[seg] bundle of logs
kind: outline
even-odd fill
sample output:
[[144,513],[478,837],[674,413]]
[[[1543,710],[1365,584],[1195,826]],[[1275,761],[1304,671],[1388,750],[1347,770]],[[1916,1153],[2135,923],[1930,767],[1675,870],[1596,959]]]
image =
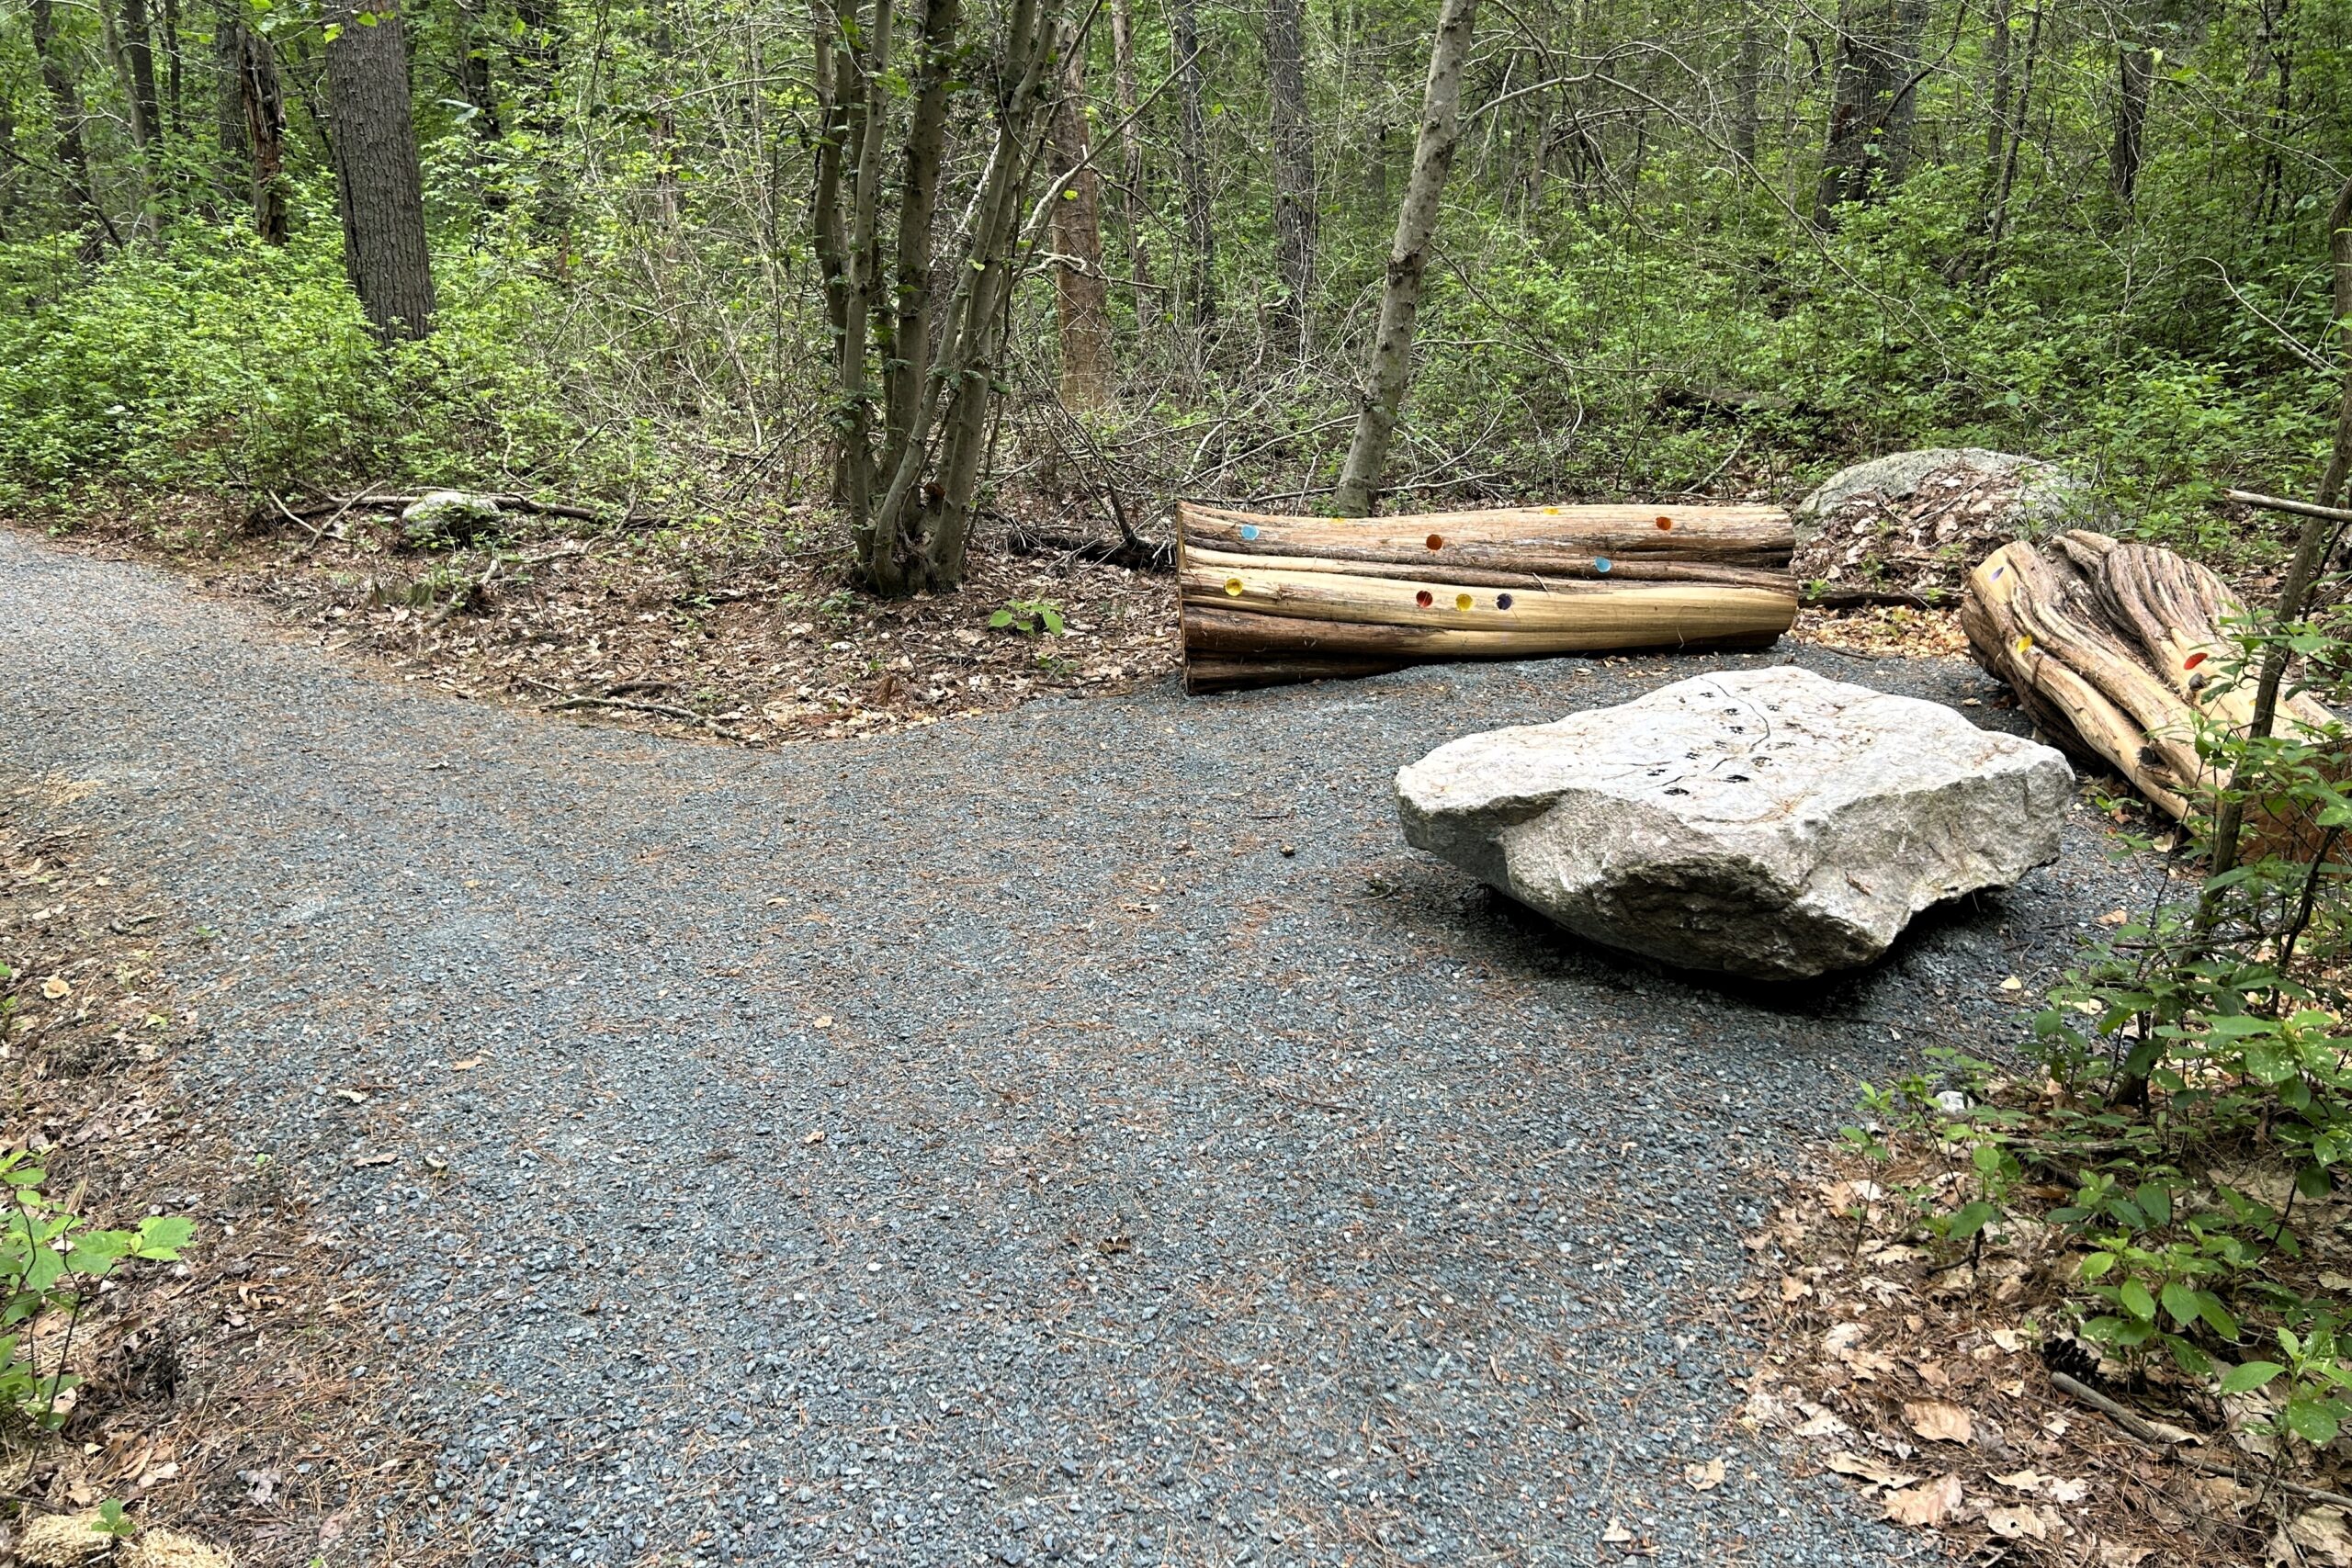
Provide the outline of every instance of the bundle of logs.
[[[2039,543],[2019,539],[1995,552],[1970,574],[1960,615],[1976,662],[2011,685],[2024,709],[2052,741],[2082,760],[2111,765],[2151,802],[2177,820],[2211,808],[2215,778],[2197,750],[2199,719],[2244,731],[2253,714],[2256,682],[2225,623],[2245,615],[2243,604],[2213,572],[2170,551],[2078,529]],[[2274,733],[2316,732],[2331,721],[2327,708],[2291,692],[2280,699]]]
[[1624,650],[1754,649],[1769,645],[1791,626],[1798,606],[1798,584],[1787,570],[1795,540],[1788,513],[1765,506],[1562,506],[1358,520],[1273,516],[1186,503],[1179,509],[1181,617],[1188,690],[1196,693],[1379,673],[1422,662]]

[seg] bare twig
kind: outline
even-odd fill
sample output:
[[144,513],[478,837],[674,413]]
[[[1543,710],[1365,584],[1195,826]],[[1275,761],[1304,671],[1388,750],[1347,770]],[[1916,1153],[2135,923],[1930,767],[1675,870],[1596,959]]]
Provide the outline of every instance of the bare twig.
[[2066,1373],[2053,1371],[2049,1375],[2052,1387],[2105,1414],[2132,1437],[2143,1443],[2165,1451],[2180,1463],[2207,1473],[2223,1475],[2257,1485],[2267,1485],[2308,1499],[2352,1508],[2352,1496],[2281,1479],[2258,1470],[2202,1458],[2179,1451],[2177,1445],[2169,1443],[2151,1424],[2116,1401]]

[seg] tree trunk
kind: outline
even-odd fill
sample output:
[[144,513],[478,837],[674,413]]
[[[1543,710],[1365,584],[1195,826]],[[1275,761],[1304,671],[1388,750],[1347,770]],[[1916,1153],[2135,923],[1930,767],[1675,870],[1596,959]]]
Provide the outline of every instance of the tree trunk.
[[283,97],[273,46],[266,36],[237,25],[233,39],[238,68],[237,95],[242,107],[245,141],[250,150],[251,191],[256,232],[268,243],[285,245],[288,235],[283,174],[285,122]]
[[924,393],[930,365],[934,280],[933,235],[944,150],[948,100],[961,17],[961,0],[927,0],[922,26],[914,105],[905,151],[900,205],[896,241],[896,318],[887,347],[890,367],[886,375],[885,452],[898,452],[914,423],[918,402]]
[[[1988,0],[1987,31],[1985,36],[1984,55],[1988,82],[1988,112],[1985,130],[1985,164],[1988,171],[1997,171],[2006,152],[2010,101],[2013,90],[2010,40],[2010,0]],[[1985,188],[1992,188],[1989,176]]]
[[1788,513],[1769,507],[1549,507],[1394,518],[1372,524],[1237,513],[1187,503],[1180,508],[1180,603],[1188,689],[1196,693],[1324,677],[1368,674],[1431,660],[1651,648],[1762,647],[1788,629],[1798,609],[1797,581],[1786,570],[1794,541]]
[[164,124],[166,136],[177,137],[184,134],[184,62],[180,32],[180,0],[163,0],[160,7],[165,58]]
[[1442,192],[1459,141],[1459,89],[1475,28],[1476,0],[1443,0],[1434,38],[1417,143],[1386,269],[1382,310],[1352,440],[1333,500],[1333,511],[1343,517],[1370,514],[1408,378],[1412,339],[1425,276],[1428,247],[1436,229]]
[[1274,195],[1273,222],[1278,272],[1284,292],[1273,313],[1276,350],[1295,355],[1308,351],[1317,223],[1313,139],[1305,82],[1302,0],[1266,0],[1265,14]]
[[131,136],[136,146],[145,150],[159,140],[161,116],[153,62],[151,26],[145,0],[120,0],[120,23],[123,54],[130,88]]
[[1216,279],[1215,236],[1208,176],[1204,106],[1204,72],[1201,62],[1195,0],[1170,0],[1170,14],[1176,69],[1179,74],[1181,136],[1180,160],[1190,252],[1190,303],[1192,324],[1196,337],[1204,339],[1215,324],[1218,305]]
[[[74,202],[108,240],[119,244],[119,237],[95,197],[84,130],[84,113],[70,69],[61,55],[55,32],[53,0],[29,0],[30,28],[43,85],[56,125],[56,154]],[[95,240],[88,240],[83,247],[85,257],[95,253]]]
[[1150,276],[1145,230],[1144,162],[1139,121],[1139,98],[1134,60],[1132,0],[1113,0],[1112,12],[1115,91],[1120,118],[1122,209],[1129,258],[1133,309],[1139,331],[1150,307],[1147,299]]
[[1827,223],[1838,204],[1882,200],[1904,176],[1917,106],[1915,73],[1928,9],[1926,0],[1844,0],[1839,11],[1838,60],[1833,84],[1832,105],[1815,208],[1815,221]]
[[988,446],[1004,313],[1021,247],[1040,238],[1059,188],[1051,186],[1025,230],[1017,222],[1023,183],[1048,134],[1056,101],[1050,90],[1058,50],[1069,44],[1062,27],[1063,0],[1012,0],[1005,26],[1006,53],[998,75],[1015,84],[996,109],[996,135],[978,188],[967,207],[960,257],[950,268],[956,286],[944,310],[936,371],[921,381],[907,425],[885,451],[877,474],[887,484],[856,541],[863,579],[876,592],[890,594],[952,588],[963,578],[970,520]]
[[1085,50],[1072,47],[1064,62],[1053,126],[1053,171],[1057,184],[1053,211],[1061,399],[1071,410],[1098,410],[1113,398],[1112,348],[1106,279],[1102,265],[1099,174],[1088,161],[1089,135],[1085,107]]
[[2144,127],[2156,60],[2152,49],[2136,45],[2124,48],[2119,54],[2118,97],[2109,159],[2109,188],[2119,201],[2126,206],[2132,204],[2143,156]]
[[1731,138],[1733,148],[1744,165],[1754,167],[1758,147],[1760,87],[1763,48],[1760,21],[1752,4],[1745,8],[1734,64],[1734,115]]
[[430,332],[435,298],[424,220],[420,164],[413,121],[404,25],[398,0],[373,0],[373,26],[360,23],[357,0],[327,0],[329,96],[346,272],[373,327],[380,337],[422,337]]

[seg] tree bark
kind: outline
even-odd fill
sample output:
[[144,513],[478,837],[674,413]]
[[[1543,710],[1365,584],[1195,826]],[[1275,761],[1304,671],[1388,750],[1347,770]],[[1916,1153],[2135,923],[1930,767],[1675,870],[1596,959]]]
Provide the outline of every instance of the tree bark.
[[1760,89],[1763,49],[1760,21],[1752,4],[1743,8],[1743,17],[1734,63],[1734,109],[1731,139],[1734,150],[1745,166],[1754,167],[1758,149]]
[[1134,59],[1132,0],[1113,0],[1112,10],[1115,93],[1120,117],[1122,211],[1128,252],[1134,312],[1139,330],[1149,309],[1147,298],[1150,274],[1145,228],[1144,160],[1139,122],[1139,97]]
[[905,151],[896,246],[896,317],[887,346],[890,366],[886,374],[885,450],[896,452],[910,429],[929,374],[934,282],[933,235],[944,150],[948,99],[961,16],[961,0],[926,0],[920,37],[915,98]]
[[1417,143],[1387,265],[1382,310],[1352,440],[1333,499],[1333,511],[1340,516],[1364,516],[1370,513],[1408,378],[1412,339],[1425,277],[1428,247],[1436,229],[1442,192],[1459,142],[1461,83],[1475,28],[1476,0],[1443,0],[1434,38]]
[[134,143],[143,150],[159,141],[161,114],[153,59],[151,24],[145,0],[120,0],[120,23],[124,58],[130,87],[131,131]]
[[266,37],[237,24],[232,40],[237,68],[236,96],[240,104],[246,144],[250,151],[251,196],[256,233],[270,244],[284,245],[289,238],[283,176],[285,121],[282,92],[273,48]]
[[2151,48],[2134,45],[2120,50],[2118,59],[2118,98],[2109,159],[2109,187],[2118,201],[2128,207],[2132,202],[2143,156],[2144,129],[2156,58]]
[[1204,338],[1214,327],[1218,310],[1215,255],[1215,232],[1208,180],[1204,97],[1204,71],[1201,61],[1195,0],[1170,0],[1170,15],[1176,69],[1179,74],[1181,138],[1180,161],[1190,252],[1190,311],[1195,338]]
[[1274,195],[1273,222],[1278,272],[1284,292],[1272,314],[1277,351],[1302,355],[1309,350],[1317,222],[1313,140],[1305,78],[1302,0],[1266,0],[1265,12]]
[[[84,112],[70,68],[61,55],[55,32],[53,0],[29,0],[30,28],[45,92],[55,121],[56,154],[75,203],[108,240],[119,244],[119,235],[95,197],[84,130]],[[85,241],[84,255],[94,254],[95,241]]]
[[1845,0],[1839,9],[1838,62],[1833,81],[1832,104],[1815,207],[1815,221],[1827,223],[1838,204],[1881,200],[1904,177],[1917,107],[1916,79],[1920,39],[1927,18],[1927,0]]
[[184,62],[180,31],[180,0],[162,0],[160,10],[165,62],[164,116],[163,124],[165,135],[175,137],[184,134]]
[[1107,285],[1102,264],[1099,174],[1088,161],[1089,135],[1085,107],[1085,50],[1072,47],[1063,64],[1053,125],[1053,170],[1057,185],[1053,211],[1061,399],[1072,410],[1095,410],[1111,402],[1113,394],[1112,352]]
[[357,0],[327,0],[326,66],[346,272],[369,320],[380,338],[422,337],[431,331],[435,295],[424,221],[420,164],[413,115],[405,28],[398,0],[373,0],[373,26],[359,23]]

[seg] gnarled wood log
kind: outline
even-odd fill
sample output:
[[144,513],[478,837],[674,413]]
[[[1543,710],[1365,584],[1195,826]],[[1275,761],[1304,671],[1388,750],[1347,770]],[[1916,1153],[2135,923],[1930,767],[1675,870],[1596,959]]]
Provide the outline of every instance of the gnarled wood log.
[[[2011,685],[2025,709],[2052,741],[2086,761],[2111,766],[2155,806],[2178,820],[2211,809],[2218,782],[2197,747],[2205,723],[2244,730],[2252,711],[2252,672],[2231,672],[2236,646],[2223,623],[2245,614],[2240,600],[2209,570],[2173,552],[2078,529],[2040,545],[2020,539],[1998,549],[1971,573],[1961,604],[1961,619],[1976,662]],[[2281,733],[2319,732],[2334,719],[2324,706],[2299,694],[2280,704]]]
[[1786,569],[1794,543],[1788,514],[1769,507],[1605,506],[1530,508],[1362,520],[1281,517],[1186,503],[1179,509],[1180,601],[1188,687],[1193,693],[1375,673],[1432,660],[1527,658],[1573,652],[1767,646],[1789,627],[1797,609],[1797,584]]

